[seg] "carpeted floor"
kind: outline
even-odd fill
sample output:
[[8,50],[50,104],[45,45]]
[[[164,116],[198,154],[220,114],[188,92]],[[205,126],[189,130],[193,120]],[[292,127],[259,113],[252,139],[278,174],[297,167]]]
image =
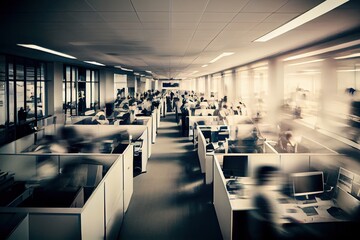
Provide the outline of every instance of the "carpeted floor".
[[152,146],[152,155],[148,163],[147,172],[137,176],[134,179],[134,192],[120,232],[118,239],[125,240],[132,239],[141,240],[146,239],[167,240],[174,239],[189,240],[194,239],[198,240],[205,239],[209,240],[213,239],[218,240],[222,238],[214,208],[211,201],[212,197],[211,188],[204,184],[204,177],[200,169],[197,153],[194,149],[192,142],[186,137],[181,137],[180,132],[177,125],[174,121],[174,116],[168,114],[166,118],[162,118],[156,141]]

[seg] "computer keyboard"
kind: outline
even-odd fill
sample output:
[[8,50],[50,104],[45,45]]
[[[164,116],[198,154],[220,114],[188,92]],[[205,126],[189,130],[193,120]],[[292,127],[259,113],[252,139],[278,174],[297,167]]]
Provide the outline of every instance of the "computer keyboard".
[[311,216],[318,215],[318,213],[315,208],[314,206],[311,206],[307,207],[303,207],[301,208],[304,213],[308,216]]

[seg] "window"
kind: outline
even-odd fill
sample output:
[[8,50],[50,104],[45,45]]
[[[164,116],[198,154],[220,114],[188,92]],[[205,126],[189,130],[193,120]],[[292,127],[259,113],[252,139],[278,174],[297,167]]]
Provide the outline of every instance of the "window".
[[87,69],[79,67],[71,66],[64,66],[63,91],[63,109],[65,113],[71,115],[84,115],[87,110],[94,110],[99,108],[99,74],[98,70]]
[[0,55],[0,126],[5,126],[13,124],[19,124],[18,111],[22,108],[27,110],[27,121],[33,120],[37,121],[41,117],[46,116],[46,108],[44,108],[46,100],[46,88],[45,63],[19,57]]

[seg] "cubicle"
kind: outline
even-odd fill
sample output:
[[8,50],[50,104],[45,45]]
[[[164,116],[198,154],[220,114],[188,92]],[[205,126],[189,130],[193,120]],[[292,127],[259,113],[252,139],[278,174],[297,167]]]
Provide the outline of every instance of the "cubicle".
[[[146,126],[133,126],[133,128],[128,128],[124,126],[94,125],[95,126],[79,125],[72,125],[68,126],[61,126],[65,129],[74,129],[79,136],[86,137],[83,145],[85,148],[76,153],[77,154],[83,156],[90,156],[102,153],[104,155],[102,156],[124,154],[123,162],[125,171],[125,178],[127,182],[125,185],[126,191],[130,194],[127,194],[131,197],[133,190],[134,153],[134,146],[129,144],[129,134],[132,134],[133,139],[141,139],[146,146]],[[55,155],[60,154],[70,154],[59,150],[63,150],[59,144],[54,144],[55,148],[51,148],[53,141],[47,141],[47,136],[52,136],[56,134],[58,130],[53,126],[48,126],[41,131],[24,137],[5,145],[0,148],[0,155],[8,154],[17,155],[25,155],[25,156],[33,154],[42,155],[51,154]],[[142,156],[142,161],[143,171],[146,171],[147,159],[147,152],[145,147]],[[125,201],[125,210],[126,210],[130,200],[130,198]],[[128,148],[132,151],[123,151]],[[91,149],[87,148],[91,144]]]
[[[269,165],[279,167],[284,175],[284,177],[296,172],[323,171],[326,176],[325,185],[334,187],[334,190],[329,189],[331,196],[335,196],[339,191],[345,194],[346,201],[348,208],[352,208],[352,212],[360,206],[359,196],[354,197],[350,185],[355,183],[360,186],[360,176],[355,173],[360,173],[360,168],[359,164],[343,155],[337,154],[254,154],[230,154],[233,155],[239,155],[247,156],[249,161],[248,170],[248,176],[242,180],[243,188],[240,195],[229,193],[227,186],[229,180],[224,177],[222,167],[222,163],[224,154],[213,154],[214,159],[213,164],[214,169],[213,190],[213,202],[216,213],[222,234],[223,239],[247,239],[248,235],[247,215],[249,211],[253,209],[251,198],[252,193],[251,189],[255,183],[253,179],[257,167],[264,165]],[[335,229],[339,222],[351,222],[351,217],[347,220],[340,220],[333,217],[323,209],[321,218],[309,217],[303,217],[302,223],[317,230],[318,223],[325,224],[335,224]],[[318,205],[323,205],[327,207],[334,206],[334,202],[330,200],[321,201]],[[341,182],[345,180],[351,179],[350,182]],[[283,224],[290,223],[285,220]],[[345,175],[341,178],[341,174]]]
[[[146,116],[142,114],[136,114],[135,117],[133,124],[124,124],[120,126],[137,125],[143,125],[147,127],[148,134],[148,146],[147,144],[148,152],[148,158],[150,158],[151,154],[151,143],[156,141],[153,140],[156,138],[156,128],[155,115],[147,116]],[[72,116],[71,119],[71,125],[93,125],[90,120],[92,119],[86,116]],[[115,125],[111,124],[111,125],[115,126],[119,125]]]
[[[201,128],[205,127],[209,127],[211,131],[216,131],[223,125],[214,125],[210,126],[197,126],[198,140],[197,149],[198,157],[200,164],[201,172],[205,174],[205,184],[211,184],[213,180],[213,154],[220,153],[228,153],[229,146],[228,145],[228,139],[222,142],[223,146],[219,147],[219,142],[212,142],[208,143],[203,134]],[[271,145],[265,141],[262,141],[258,144],[262,151],[258,151],[257,154],[278,154]],[[206,148],[210,145],[213,147],[210,149]],[[253,151],[247,152],[252,153]],[[231,135],[229,132],[229,137]]]
[[129,140],[131,137],[133,143],[140,142],[141,149],[136,149],[137,151],[141,151],[141,172],[147,172],[148,152],[149,147],[148,140],[148,126],[142,125],[120,125],[116,126],[112,125],[72,125],[58,126],[54,125],[43,128],[41,131],[29,135],[12,142],[1,147],[0,148],[0,153],[19,154],[26,152],[58,152],[47,149],[45,150],[41,146],[52,142],[47,140],[51,136],[57,136],[59,129],[68,129],[77,134],[70,138],[79,139],[77,143],[81,143],[85,147],[79,150],[81,153],[106,153],[111,154],[115,145],[118,144],[129,144]]
[[219,125],[224,123],[218,119],[220,118],[217,116],[187,116],[188,124],[189,122],[188,131],[188,137],[193,138],[196,136],[196,126],[199,125]]
[[132,195],[132,161],[127,160],[133,156],[133,148],[128,145],[124,147],[122,153],[118,154],[28,154],[0,154],[0,169],[5,172],[13,173],[13,184],[17,186],[12,194],[7,194],[7,199],[1,201],[0,214],[23,213],[28,215],[28,231],[29,239],[116,239]]

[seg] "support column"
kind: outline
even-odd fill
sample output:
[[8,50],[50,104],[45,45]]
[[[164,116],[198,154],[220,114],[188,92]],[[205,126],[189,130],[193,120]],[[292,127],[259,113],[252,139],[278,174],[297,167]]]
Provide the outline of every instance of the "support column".
[[267,99],[265,99],[267,107],[268,115],[268,119],[270,123],[276,124],[280,120],[278,116],[279,116],[281,106],[284,104],[284,65],[282,60],[273,58],[269,60],[268,65],[268,92]]
[[210,80],[209,75],[206,75],[205,78],[205,99],[209,99],[210,97]]
[[63,114],[63,95],[62,97],[63,89],[63,85],[62,87],[64,75],[63,74],[63,63],[58,62],[54,62],[47,65],[47,76],[49,80],[47,84],[47,111],[49,115],[53,115],[57,117],[57,123],[60,124],[64,124],[65,122],[65,114]]
[[[320,90],[319,107],[319,116],[320,118],[318,122],[320,128],[327,128],[331,127],[331,124],[329,116],[329,112],[335,112],[334,106],[336,106],[333,101],[336,101],[337,89],[337,76],[336,69],[337,69],[335,60],[331,58],[327,58],[322,62],[321,71],[321,86],[316,86],[315,84],[315,92],[317,92],[316,90]],[[336,129],[331,129],[332,132]]]

